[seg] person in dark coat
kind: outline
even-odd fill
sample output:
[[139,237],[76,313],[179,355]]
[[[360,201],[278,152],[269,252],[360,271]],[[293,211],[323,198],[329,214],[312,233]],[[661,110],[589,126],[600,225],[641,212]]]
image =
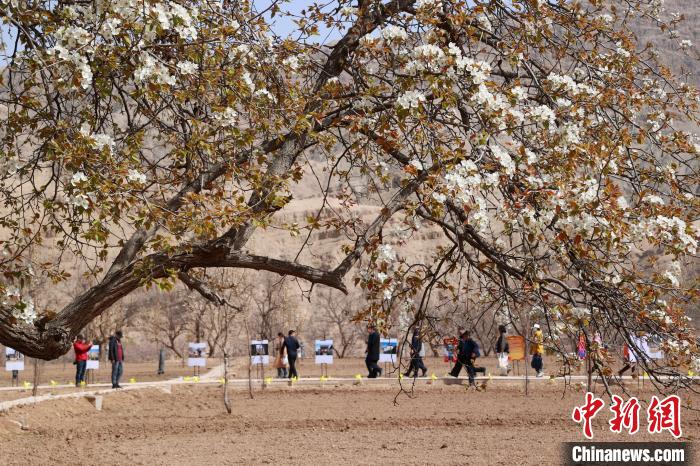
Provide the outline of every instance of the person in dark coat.
[[501,375],[507,375],[511,369],[508,363],[509,349],[509,344],[507,338],[507,330],[505,325],[499,325],[499,336],[496,342],[495,349],[498,358],[499,364],[499,368],[501,371]]
[[426,377],[427,369],[425,366],[421,355],[422,347],[422,342],[420,336],[420,329],[415,327],[410,344],[410,356],[411,358],[409,368],[403,375],[409,377],[413,371],[415,376],[418,377],[418,369],[422,371],[421,377]]
[[450,373],[451,376],[458,377],[462,367],[465,367],[468,375],[470,385],[475,385],[475,375],[476,369],[474,366],[474,361],[479,355],[479,351],[478,346],[475,341],[471,338],[469,332],[465,331],[461,336],[458,346],[457,362]]
[[284,351],[286,350],[288,359],[289,367],[289,371],[288,376],[290,379],[294,378],[298,378],[298,376],[295,364],[298,356],[298,351],[300,347],[299,341],[296,337],[296,333],[294,330],[290,330],[287,337],[284,338],[284,343],[283,343],[280,356],[283,356]]
[[114,335],[109,338],[108,357],[112,364],[112,370],[111,377],[113,389],[123,388],[118,384],[123,373],[124,349],[123,351],[122,340],[123,335],[121,330],[117,330]]
[[380,337],[373,323],[367,326],[368,333],[366,363],[367,368],[369,372],[368,378],[375,378],[382,373],[382,369],[378,365],[380,350]]

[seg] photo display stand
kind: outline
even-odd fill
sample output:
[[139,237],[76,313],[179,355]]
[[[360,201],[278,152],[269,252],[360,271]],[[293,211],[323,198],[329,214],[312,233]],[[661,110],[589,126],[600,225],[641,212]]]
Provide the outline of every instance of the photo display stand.
[[100,345],[92,345],[88,352],[88,359],[86,364],[85,384],[95,384],[95,371],[99,369]]
[[12,377],[12,386],[19,386],[19,371],[24,370],[24,355],[18,351],[14,349],[9,347],[5,347],[5,371],[11,371]]
[[198,377],[200,376],[202,367],[206,367],[206,358],[207,344],[203,342],[188,342],[188,352],[187,365],[193,368],[193,376]]
[[264,387],[264,381],[265,375],[264,366],[269,364],[269,341],[262,338],[258,340],[250,340],[250,363],[256,367],[256,378],[260,379]]
[[379,363],[384,362],[384,368],[383,372],[385,377],[389,377],[388,372],[389,364],[395,364],[398,347],[398,339],[394,338],[380,338],[380,346]]
[[315,340],[315,363],[321,366],[321,377],[328,377],[328,368],[329,364],[333,364],[333,339],[326,339],[324,334],[323,340]]

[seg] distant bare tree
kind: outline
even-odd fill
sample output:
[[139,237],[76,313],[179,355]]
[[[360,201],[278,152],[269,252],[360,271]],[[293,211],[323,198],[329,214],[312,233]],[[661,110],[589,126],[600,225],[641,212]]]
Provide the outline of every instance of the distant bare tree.
[[[254,288],[246,274],[241,274],[225,269],[221,269],[212,272],[205,278],[208,286],[220,298],[221,302],[205,299],[198,293],[191,294],[186,301],[189,308],[194,317],[193,322],[195,338],[206,340],[209,351],[209,357],[214,357],[220,350],[223,354],[232,345],[233,331],[233,320],[245,310],[250,309]],[[232,354],[230,349],[227,354]]]
[[186,291],[180,290],[171,294],[163,295],[157,307],[152,309],[142,321],[149,332],[153,341],[174,352],[178,358],[182,358],[183,354],[181,342],[181,338],[186,334],[191,325],[192,317],[190,310],[186,304],[185,297]]
[[289,324],[290,301],[286,284],[284,280],[270,275],[265,275],[262,281],[253,294],[252,300],[251,329],[254,337],[272,338]]
[[353,322],[353,318],[356,314],[360,306],[356,304],[362,302],[361,297],[356,294],[346,295],[339,293],[335,293],[331,290],[326,290],[320,294],[321,305],[317,313],[312,316],[313,319],[317,319],[322,325],[321,331],[337,336],[339,340],[334,342],[333,348],[338,358],[343,358],[347,356],[360,337],[359,327],[357,323]]

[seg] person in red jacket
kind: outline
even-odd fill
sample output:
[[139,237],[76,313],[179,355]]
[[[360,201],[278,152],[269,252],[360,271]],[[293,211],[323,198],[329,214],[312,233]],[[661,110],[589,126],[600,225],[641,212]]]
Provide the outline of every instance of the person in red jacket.
[[92,345],[92,343],[84,339],[83,335],[79,334],[74,342],[73,346],[75,354],[76,374],[75,383],[78,388],[85,379],[86,368],[88,357],[88,352]]

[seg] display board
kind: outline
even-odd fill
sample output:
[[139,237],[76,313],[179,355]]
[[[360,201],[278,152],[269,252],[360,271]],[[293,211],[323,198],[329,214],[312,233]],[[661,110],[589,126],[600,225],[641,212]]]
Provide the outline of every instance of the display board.
[[100,345],[92,345],[87,354],[88,358],[86,365],[86,369],[90,369],[94,370],[99,369],[99,365]]
[[250,345],[251,363],[254,364],[261,364],[265,365],[269,364],[269,344],[268,340],[252,340]]
[[315,340],[315,364],[333,364],[333,340],[328,340]]
[[388,339],[380,338],[380,349],[379,362],[395,362],[397,353],[398,345],[398,339]]
[[24,355],[18,351],[9,347],[5,347],[5,371],[20,371],[24,370]]
[[188,354],[187,365],[190,367],[206,367],[206,354],[207,344],[202,342],[189,342],[188,347]]
[[525,360],[525,338],[522,336],[507,336],[507,339],[509,347],[509,359],[512,361]]

